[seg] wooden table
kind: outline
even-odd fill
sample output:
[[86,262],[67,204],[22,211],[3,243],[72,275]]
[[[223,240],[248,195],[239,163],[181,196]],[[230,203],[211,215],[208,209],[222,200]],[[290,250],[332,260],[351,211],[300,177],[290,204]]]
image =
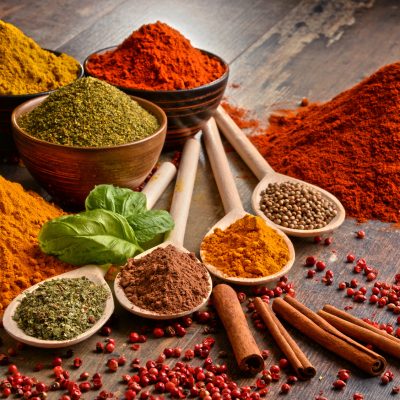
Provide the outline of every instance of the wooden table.
[[[397,0],[324,1],[320,0],[252,0],[140,1],[118,0],[25,1],[3,0],[0,4],[0,18],[15,24],[45,47],[69,53],[82,61],[92,51],[118,43],[142,24],[161,20],[180,30],[195,46],[216,52],[232,66],[230,82],[240,84],[239,88],[228,88],[227,95],[231,102],[254,110],[259,117],[265,118],[270,109],[287,105],[294,107],[303,96],[315,101],[324,101],[354,84],[383,65],[397,60],[400,53],[400,9]],[[328,247],[305,240],[294,240],[297,256],[290,278],[295,284],[298,298],[316,311],[328,300],[337,307],[354,306],[354,315],[369,317],[375,313],[377,321],[396,324],[394,315],[367,304],[356,305],[336,289],[338,281],[351,279],[351,266],[343,261],[349,251],[365,258],[380,270],[380,279],[391,282],[400,265],[400,233],[390,225],[374,221],[360,226],[350,219],[334,234],[334,243]],[[297,383],[286,399],[314,399],[321,391],[330,399],[351,399],[355,392],[363,393],[366,399],[389,399],[392,386],[400,383],[399,362],[387,356],[391,368],[396,376],[392,385],[380,386],[378,378],[369,378],[358,372],[348,363],[309,341],[296,331],[293,335],[318,369],[317,375],[312,381]],[[203,235],[224,214],[215,183],[210,177],[211,171],[206,157],[202,154],[197,178],[185,244],[187,248],[197,252]],[[129,349],[126,342],[127,334],[145,322],[118,308],[112,336],[117,340],[117,353],[124,353],[130,361],[134,356],[146,360],[156,357],[164,348],[178,345],[185,350],[203,339],[202,326],[194,325],[183,339],[152,339],[136,352]],[[245,208],[251,212],[250,195],[256,183],[256,179],[234,152],[230,151],[228,155]],[[326,260],[335,274],[335,284],[329,288],[317,280],[305,279],[304,259],[310,253]],[[84,364],[78,372],[72,372],[73,378],[83,370],[104,372],[107,355],[98,355],[93,352],[98,335],[75,347],[73,352],[83,358]],[[55,352],[27,348],[15,358],[23,372],[32,373],[32,366],[39,361],[49,365]],[[0,171],[6,178],[21,182],[25,187],[39,190],[26,170],[18,166],[2,165]],[[353,373],[347,387],[343,392],[332,391],[331,385],[339,368],[349,368]],[[255,333],[260,349],[269,348],[272,354],[266,365],[271,365],[282,356],[269,336]],[[115,374],[105,373],[105,388],[121,394],[125,387],[119,383],[120,376],[130,370],[127,366]],[[240,376],[231,354],[227,360],[233,377],[243,384],[253,384],[256,379]],[[216,333],[217,345],[211,354],[214,358],[222,348],[231,351],[224,332]],[[168,207],[171,197],[172,186],[159,202],[158,208]],[[280,384],[272,384],[268,398],[279,398]],[[367,234],[364,240],[355,239],[354,231],[363,228]],[[35,375],[50,382],[50,368]],[[12,343],[3,330],[0,334],[8,347]],[[90,400],[96,396],[93,391],[83,397]],[[51,400],[59,397],[57,392],[48,394]],[[0,366],[0,375],[5,374],[5,368]]]

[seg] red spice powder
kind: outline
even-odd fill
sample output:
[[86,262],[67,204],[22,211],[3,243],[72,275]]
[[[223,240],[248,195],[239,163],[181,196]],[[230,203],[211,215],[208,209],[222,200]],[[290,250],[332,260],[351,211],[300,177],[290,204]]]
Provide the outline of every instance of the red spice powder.
[[231,117],[238,126],[242,129],[251,129],[257,131],[260,127],[260,121],[256,119],[250,117],[250,113],[247,109],[231,105],[231,104],[225,101],[221,104],[226,111]]
[[153,24],[143,25],[139,30],[135,31],[116,49],[100,55],[93,55],[89,60],[86,67],[90,74],[98,78],[120,87],[153,90],[171,90],[195,88],[211,82],[221,77],[225,71],[225,67],[218,59],[208,56],[192,46],[189,40],[184,37],[181,33],[164,23],[159,21]]
[[[269,126],[261,133],[249,138],[276,171],[317,185],[336,195],[344,205],[348,215],[362,221],[369,219],[376,219],[386,222],[400,222],[400,63],[395,63],[384,67],[355,86],[323,104],[313,104],[279,115],[272,115],[269,120]],[[235,113],[226,108],[232,116],[240,119],[241,112]]]

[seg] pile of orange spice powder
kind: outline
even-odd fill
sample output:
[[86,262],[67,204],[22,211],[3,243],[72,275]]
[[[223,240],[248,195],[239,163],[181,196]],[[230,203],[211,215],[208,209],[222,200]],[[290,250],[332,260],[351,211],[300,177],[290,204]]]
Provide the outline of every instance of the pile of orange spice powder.
[[188,39],[179,32],[166,24],[159,21],[155,23],[144,25],[134,32],[115,49],[102,54],[95,54],[90,57],[86,65],[87,71],[93,76],[119,87],[152,90],[178,90],[195,88],[211,82],[221,77],[227,69],[218,59],[208,55],[193,47]]
[[40,250],[37,239],[40,230],[43,224],[49,220],[64,214],[62,210],[46,201],[36,193],[25,191],[20,184],[11,182],[0,176],[0,283],[0,319],[7,305],[21,292],[32,285],[50,277],[63,273],[74,268],[70,265],[66,264],[51,256],[45,254]]
[[345,207],[347,215],[361,221],[372,219],[395,223],[400,222],[400,63],[394,63],[383,67],[360,83],[323,104],[311,104],[294,111],[290,111],[270,116],[268,128],[261,128],[258,120],[252,119],[246,111],[226,104],[225,109],[242,128],[250,128],[252,134],[249,138],[276,171],[317,185],[336,195]]

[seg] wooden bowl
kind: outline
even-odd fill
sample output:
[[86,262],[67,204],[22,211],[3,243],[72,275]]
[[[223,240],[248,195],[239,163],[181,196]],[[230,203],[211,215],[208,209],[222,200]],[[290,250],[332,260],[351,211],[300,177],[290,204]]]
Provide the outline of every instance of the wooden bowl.
[[120,145],[104,147],[80,147],[66,146],[47,142],[36,138],[28,134],[18,126],[18,120],[21,115],[32,110],[40,104],[47,96],[43,96],[28,101],[17,107],[12,114],[12,124],[14,140],[21,157],[28,170],[46,191],[53,196],[55,201],[70,208],[82,208],[87,195],[97,184],[112,184],[123,187],[135,188],[141,184],[154,167],[159,157],[164,144],[167,126],[167,119],[165,113],[157,106],[149,101],[131,96],[135,100],[145,109],[154,115],[160,123],[160,127],[155,133],[148,137],[138,141]]
[[[18,160],[17,150],[12,135],[11,115],[14,108],[31,99],[52,93],[54,90],[31,94],[11,95],[0,95],[0,157],[9,162],[14,160]],[[79,63],[79,71],[76,79],[83,77],[84,73],[83,66]],[[46,50],[59,56],[61,53],[56,51]]]
[[[163,109],[167,116],[168,120],[168,127],[165,147],[169,149],[181,147],[188,138],[195,135],[211,117],[221,101],[228,81],[229,71],[229,67],[227,63],[219,57],[207,51],[201,50],[201,52],[219,60],[225,67],[225,73],[218,79],[210,83],[192,89],[174,90],[149,90],[128,88],[116,86],[121,90],[130,95],[141,97],[153,102]],[[96,76],[89,73],[87,69],[87,63],[91,56],[95,54],[101,54],[116,49],[116,45],[98,51],[88,56],[83,63],[86,76]]]

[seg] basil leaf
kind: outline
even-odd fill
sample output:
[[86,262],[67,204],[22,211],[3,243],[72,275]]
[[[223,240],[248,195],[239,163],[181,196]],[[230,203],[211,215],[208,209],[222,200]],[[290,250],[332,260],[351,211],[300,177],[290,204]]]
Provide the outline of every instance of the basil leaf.
[[163,210],[150,210],[143,213],[136,215],[127,217],[127,220],[135,232],[137,239],[141,244],[149,241],[153,239],[156,235],[168,232],[174,227],[174,222],[171,216],[167,211]]
[[146,196],[142,193],[133,191],[131,189],[115,187],[112,185],[103,184],[97,186],[91,191],[86,199],[85,204],[86,210],[103,209],[114,212],[126,217],[138,214],[147,211],[147,201]]
[[100,209],[96,210],[83,212],[79,214],[63,216],[52,220],[44,224],[39,234],[39,245],[43,252],[57,256],[60,260],[74,265],[97,264],[105,264],[110,263],[120,265],[125,263],[128,258],[132,257],[136,254],[143,251],[137,241],[134,231],[123,216],[117,214],[106,210]]

